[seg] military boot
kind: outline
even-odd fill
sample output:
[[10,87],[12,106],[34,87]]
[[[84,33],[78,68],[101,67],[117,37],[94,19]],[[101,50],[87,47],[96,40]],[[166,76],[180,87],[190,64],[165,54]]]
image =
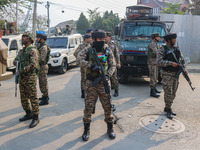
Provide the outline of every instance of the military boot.
[[39,98],[39,100],[43,100],[44,98],[44,96],[43,96]]
[[31,110],[27,110],[29,111],[26,111],[26,115],[23,117],[18,120],[20,121],[25,121],[33,118],[33,116]]
[[81,98],[85,98],[85,91],[83,90],[81,90]]
[[29,128],[32,128],[36,126],[39,122],[39,120],[38,115],[33,115],[33,118],[31,124],[30,123]]
[[90,132],[90,123],[84,123],[84,132],[82,136],[82,140],[84,141],[88,141]]
[[116,108],[114,104],[112,104],[111,106],[113,113],[116,109]]
[[118,89],[115,89],[114,96],[115,97],[117,97],[119,94]]
[[157,95],[155,91],[155,88],[151,88],[150,92],[150,96],[157,98],[161,96],[159,95]]
[[166,115],[168,119],[172,120],[173,119],[171,111],[171,109],[167,109],[167,115]]
[[116,136],[113,130],[113,123],[111,123],[107,122],[107,133],[110,139],[115,139]]
[[161,91],[158,91],[155,87],[155,92],[157,93],[161,93]]
[[49,104],[48,99],[49,101],[49,96],[43,96],[43,98],[40,102],[39,105],[48,105]]
[[92,114],[95,114],[95,111],[96,107],[94,106]]
[[[176,113],[173,112],[172,109],[170,109],[171,115],[176,116]],[[165,106],[164,111],[165,112],[167,112],[167,108]]]

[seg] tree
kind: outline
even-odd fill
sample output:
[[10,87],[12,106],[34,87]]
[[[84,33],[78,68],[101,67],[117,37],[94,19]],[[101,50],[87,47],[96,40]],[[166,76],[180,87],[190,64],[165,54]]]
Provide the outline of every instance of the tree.
[[37,17],[37,23],[36,21],[37,25],[37,31],[45,31],[47,28],[47,19],[48,21],[47,16],[44,16],[40,15],[38,16]]
[[192,0],[193,3],[190,5],[190,8],[192,15],[200,15],[200,1],[198,0]]
[[93,9],[95,10],[88,9],[87,13],[89,14],[89,25],[92,26],[92,25],[98,17],[99,20],[100,14],[101,13],[97,12],[98,8]]
[[162,13],[171,14],[183,14],[185,13],[180,10],[180,5],[182,4],[176,4],[164,3],[169,7],[164,8],[163,7],[161,11]]
[[85,34],[86,31],[89,27],[89,23],[87,19],[83,13],[81,13],[76,25],[77,27],[77,31],[82,34]]

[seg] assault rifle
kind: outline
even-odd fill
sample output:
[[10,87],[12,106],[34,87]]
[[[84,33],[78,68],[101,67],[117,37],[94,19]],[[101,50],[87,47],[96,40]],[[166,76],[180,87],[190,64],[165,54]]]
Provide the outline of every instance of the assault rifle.
[[112,105],[110,99],[111,101],[110,88],[108,82],[106,78],[106,77],[103,67],[102,67],[100,62],[95,52],[96,50],[91,48],[90,50],[89,48],[89,52],[95,60],[97,64],[100,68],[100,76],[96,79],[93,81],[92,86],[95,87],[98,83],[102,81],[105,89],[106,94],[108,94],[108,96],[111,108],[112,108]]
[[[175,59],[180,66],[179,65],[179,70],[176,75],[176,79],[177,77],[178,79],[181,72],[182,74],[185,78],[189,84],[192,90],[194,91],[195,88],[192,86],[192,83],[188,75],[188,73],[185,68],[185,62],[183,56],[181,56],[181,59],[183,60],[180,61],[175,58],[175,55],[173,55]],[[179,47],[177,43],[177,47],[181,53],[181,49],[180,51]]]
[[15,97],[17,97],[17,85],[19,81],[19,60],[16,60],[16,65],[15,78]]

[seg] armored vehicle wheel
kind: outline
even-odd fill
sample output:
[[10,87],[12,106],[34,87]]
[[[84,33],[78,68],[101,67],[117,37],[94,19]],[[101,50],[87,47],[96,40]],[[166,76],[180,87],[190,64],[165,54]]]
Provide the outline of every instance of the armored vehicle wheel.
[[59,72],[61,74],[65,73],[68,69],[68,67],[67,60],[65,59],[63,59],[62,64],[60,67]]
[[128,75],[126,75],[122,74],[120,70],[118,70],[118,82],[121,84],[126,84],[128,79]]

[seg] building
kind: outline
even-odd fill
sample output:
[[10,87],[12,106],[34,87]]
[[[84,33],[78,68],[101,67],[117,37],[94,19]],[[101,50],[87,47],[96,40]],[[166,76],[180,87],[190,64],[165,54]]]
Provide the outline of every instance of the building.
[[181,4],[180,9],[180,10],[184,10],[188,8],[190,3],[192,2],[189,0],[138,0],[137,3],[140,4],[147,5],[153,7],[153,13],[156,14],[160,13],[161,9],[167,7],[168,7],[165,3],[177,4]]

